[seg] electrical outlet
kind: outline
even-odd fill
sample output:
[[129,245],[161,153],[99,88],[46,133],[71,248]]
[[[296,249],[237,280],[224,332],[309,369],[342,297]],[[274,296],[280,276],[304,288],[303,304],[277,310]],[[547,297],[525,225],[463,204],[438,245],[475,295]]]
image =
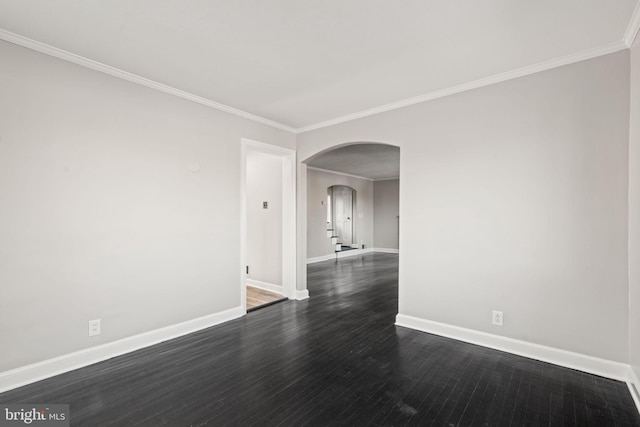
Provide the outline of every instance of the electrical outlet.
[[503,326],[503,312],[494,310],[492,313],[492,321],[493,325],[499,326]]
[[89,331],[89,336],[93,336],[100,335],[101,331],[101,319],[96,319],[94,320],[90,320],[89,323],[89,328],[88,333]]

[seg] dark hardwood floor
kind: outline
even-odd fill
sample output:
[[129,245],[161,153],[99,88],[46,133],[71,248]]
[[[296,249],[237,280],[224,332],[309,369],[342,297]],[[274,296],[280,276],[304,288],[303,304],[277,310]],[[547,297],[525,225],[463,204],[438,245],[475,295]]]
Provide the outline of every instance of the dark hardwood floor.
[[15,390],[0,395],[1,403],[70,403],[72,426],[186,426],[190,425],[375,426],[431,425],[438,426],[640,426],[640,417],[624,383],[429,334],[393,326],[397,308],[397,254],[370,254],[309,265],[310,300],[284,302],[248,314],[243,318]]

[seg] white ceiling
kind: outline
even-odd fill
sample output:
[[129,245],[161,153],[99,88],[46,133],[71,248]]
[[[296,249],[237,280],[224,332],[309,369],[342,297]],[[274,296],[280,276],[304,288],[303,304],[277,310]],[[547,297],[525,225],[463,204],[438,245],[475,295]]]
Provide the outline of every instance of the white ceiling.
[[637,30],[639,13],[633,14],[638,0],[419,0],[325,0],[312,2],[296,0],[54,0],[0,0],[0,37],[14,41],[13,33],[257,116],[282,124],[284,128],[303,128],[418,96],[440,91],[484,78],[587,51],[598,53],[625,48],[621,41]]
[[384,144],[361,143],[338,148],[319,155],[306,162],[308,165],[316,168],[339,172],[375,180],[379,180],[395,178],[399,178],[400,160],[400,148]]

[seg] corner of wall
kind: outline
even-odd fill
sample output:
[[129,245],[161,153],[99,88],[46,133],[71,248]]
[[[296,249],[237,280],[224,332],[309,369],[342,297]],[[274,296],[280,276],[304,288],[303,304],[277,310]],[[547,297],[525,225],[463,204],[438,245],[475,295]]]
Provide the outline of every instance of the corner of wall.
[[630,88],[629,137],[629,147],[628,158],[629,164],[628,209],[628,243],[629,329],[628,345],[629,349],[629,378],[628,383],[630,391],[640,411],[640,337],[638,333],[640,329],[640,221],[638,217],[640,210],[640,185],[638,180],[640,176],[640,86],[640,37],[636,37],[634,42],[631,46],[630,79],[631,84]]

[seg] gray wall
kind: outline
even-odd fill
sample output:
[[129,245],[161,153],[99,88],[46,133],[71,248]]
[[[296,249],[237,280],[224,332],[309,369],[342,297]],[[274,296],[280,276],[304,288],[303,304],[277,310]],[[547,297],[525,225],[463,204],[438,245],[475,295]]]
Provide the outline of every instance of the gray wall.
[[[250,150],[247,154],[247,170],[246,182],[247,204],[247,232],[246,261],[250,269],[247,278],[282,287],[282,237],[283,167],[281,157]],[[268,201],[268,209],[263,209],[263,201]]]
[[629,355],[630,363],[636,374],[640,379],[640,37],[637,37],[631,53],[631,103],[630,126],[629,168],[629,275],[630,321],[629,325],[630,349]]
[[[628,336],[629,324],[627,251],[629,108],[629,51],[623,51],[455,95],[298,135],[298,159],[302,161],[332,146],[353,141],[383,142],[401,146],[400,203],[400,274],[399,313],[622,362],[628,361]],[[505,325],[501,328],[491,326],[491,310],[503,310]]]
[[373,212],[374,216],[373,227],[373,244],[375,248],[394,249],[398,249],[399,233],[399,179],[390,180],[375,181],[373,185]]
[[354,226],[355,231],[354,240],[358,242],[363,241],[366,247],[371,247],[373,240],[373,181],[321,171],[309,169],[307,176],[307,257],[312,258],[327,255],[334,253],[334,248],[326,232],[327,209],[326,205],[327,195],[327,188],[334,185],[345,185],[357,190],[357,214],[354,213],[356,222]]
[[[0,41],[1,74],[0,85],[0,277],[2,292],[0,300],[0,371],[10,369],[154,329],[240,306],[240,169],[242,137],[293,148],[296,136]],[[102,318],[102,336],[87,337],[88,319]],[[200,163],[200,172],[192,173],[187,166],[192,162]]]

